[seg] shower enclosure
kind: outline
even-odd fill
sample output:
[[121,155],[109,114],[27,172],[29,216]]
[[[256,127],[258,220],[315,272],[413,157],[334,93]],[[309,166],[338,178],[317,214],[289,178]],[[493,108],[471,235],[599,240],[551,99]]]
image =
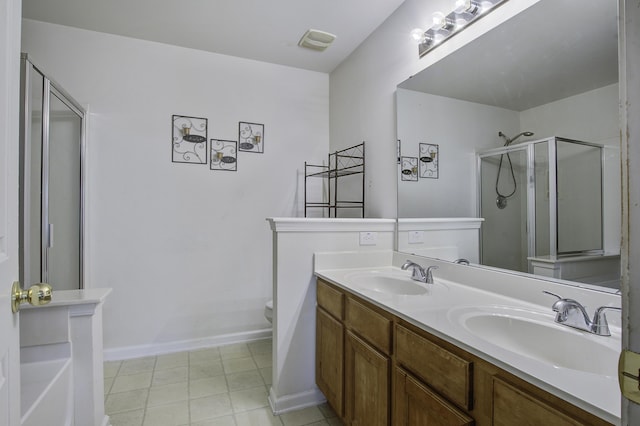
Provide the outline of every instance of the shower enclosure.
[[54,81],[49,78],[40,68],[33,64],[28,55],[22,53],[21,69],[20,142],[20,281],[24,283],[47,282],[56,290],[83,289],[83,258],[83,159],[86,111]]
[[[523,272],[540,273],[535,265],[548,264],[555,268],[564,259],[600,255],[604,253],[603,232],[603,171],[604,153],[601,145],[558,137],[519,143],[477,153],[477,159],[479,206],[479,215],[485,219],[482,227],[481,244],[481,264]],[[548,275],[564,278],[550,272]]]

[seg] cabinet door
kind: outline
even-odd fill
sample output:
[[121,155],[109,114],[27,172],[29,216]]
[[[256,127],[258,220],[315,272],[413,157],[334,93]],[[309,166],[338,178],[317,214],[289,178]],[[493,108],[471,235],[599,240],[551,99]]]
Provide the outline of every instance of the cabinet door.
[[344,328],[342,324],[333,318],[322,309],[317,307],[316,330],[316,383],[327,399],[328,402],[337,414],[341,417],[343,416],[343,362],[344,340]]
[[395,372],[394,409],[394,426],[474,426],[474,420],[432,391],[409,374],[400,368],[396,368]]
[[493,385],[493,424],[496,426],[509,426],[513,425],[524,426],[550,425],[559,426],[575,426],[585,424],[570,417],[556,408],[518,388],[494,376]]
[[390,361],[388,357],[380,353],[351,332],[347,330],[345,345],[345,412],[347,424],[355,426],[381,426],[389,424],[390,389],[389,385]]

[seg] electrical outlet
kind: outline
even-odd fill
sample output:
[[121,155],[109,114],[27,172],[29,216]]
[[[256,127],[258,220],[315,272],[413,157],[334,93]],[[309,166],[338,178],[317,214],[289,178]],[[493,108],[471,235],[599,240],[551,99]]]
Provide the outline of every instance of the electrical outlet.
[[359,235],[359,242],[361,246],[370,245],[376,245],[377,243],[377,233],[375,232],[360,232]]
[[415,244],[424,243],[424,231],[409,231],[408,234],[408,243],[411,244]]

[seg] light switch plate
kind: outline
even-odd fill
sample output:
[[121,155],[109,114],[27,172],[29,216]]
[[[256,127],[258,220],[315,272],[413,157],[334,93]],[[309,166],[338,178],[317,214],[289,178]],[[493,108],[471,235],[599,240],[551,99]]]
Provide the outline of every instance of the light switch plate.
[[377,243],[377,232],[360,232],[359,235],[359,243],[361,246],[372,245],[376,245]]
[[424,243],[424,231],[408,231],[408,243],[411,244],[417,244]]

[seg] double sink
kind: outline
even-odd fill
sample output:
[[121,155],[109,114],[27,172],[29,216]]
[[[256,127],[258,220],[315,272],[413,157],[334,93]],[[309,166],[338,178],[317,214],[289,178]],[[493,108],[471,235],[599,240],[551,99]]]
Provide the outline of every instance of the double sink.
[[488,301],[486,295],[469,295],[470,288],[462,290],[455,284],[436,278],[433,284],[425,284],[412,280],[410,272],[391,267],[354,271],[344,275],[344,283],[366,295],[377,295],[392,307],[405,308],[418,314],[417,310],[436,312],[440,322],[448,321],[451,328],[457,328],[460,335],[472,340],[480,339],[485,343],[521,356],[549,364],[556,368],[576,370],[591,374],[617,377],[617,364],[620,348],[619,334],[607,337],[599,336],[556,323],[550,307],[545,309],[531,304],[521,304],[516,301],[484,304],[469,303],[471,298],[478,302]]

